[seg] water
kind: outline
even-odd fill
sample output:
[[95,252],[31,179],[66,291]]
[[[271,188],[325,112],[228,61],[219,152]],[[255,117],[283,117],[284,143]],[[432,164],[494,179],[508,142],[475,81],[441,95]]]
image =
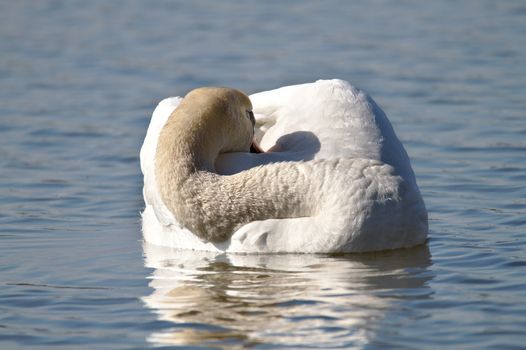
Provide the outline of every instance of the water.
[[[0,3],[0,349],[143,349],[154,345],[175,348],[363,348],[367,349],[404,348],[508,349],[523,348],[526,341],[526,185],[526,79],[526,5],[520,1],[364,2],[261,2],[20,1]],[[160,99],[203,85],[229,85],[251,93],[332,76],[345,79],[368,91],[387,113],[409,153],[430,214],[430,240],[426,247],[367,255],[218,256],[179,252],[142,245],[139,220],[142,201],[138,153],[152,109]]]

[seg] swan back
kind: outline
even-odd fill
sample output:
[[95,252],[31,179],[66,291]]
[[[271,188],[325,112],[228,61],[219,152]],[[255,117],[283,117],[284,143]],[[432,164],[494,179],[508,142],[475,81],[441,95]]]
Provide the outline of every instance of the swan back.
[[[397,173],[406,179],[414,181],[414,176],[407,153],[396,135],[384,112],[369,95],[344,81],[336,80],[320,80],[314,83],[283,87],[278,89],[254,94],[250,96],[257,119],[257,126],[266,132],[260,134],[260,144],[263,149],[267,149],[280,142],[284,135],[289,135],[299,130],[316,135],[320,146],[319,151],[312,155],[314,159],[359,158],[379,160],[394,167]],[[300,152],[304,145],[294,143],[294,138],[280,148]]]

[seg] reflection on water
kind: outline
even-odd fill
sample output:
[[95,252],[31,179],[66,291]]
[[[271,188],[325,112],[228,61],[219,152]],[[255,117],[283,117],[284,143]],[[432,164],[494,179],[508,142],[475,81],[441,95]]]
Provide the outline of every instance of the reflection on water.
[[327,347],[360,345],[369,343],[375,337],[379,322],[389,316],[391,309],[401,307],[405,299],[426,299],[433,294],[427,283],[433,276],[429,269],[432,263],[427,246],[393,252],[358,255],[230,255],[177,250],[150,245],[144,243],[145,266],[154,269],[149,286],[153,288],[152,294],[143,298],[144,303],[155,312],[160,320],[172,322],[174,326],[165,331],[154,331],[147,340],[155,345],[213,345],[220,348],[241,348],[259,344],[272,344],[276,346],[303,346],[310,344]]

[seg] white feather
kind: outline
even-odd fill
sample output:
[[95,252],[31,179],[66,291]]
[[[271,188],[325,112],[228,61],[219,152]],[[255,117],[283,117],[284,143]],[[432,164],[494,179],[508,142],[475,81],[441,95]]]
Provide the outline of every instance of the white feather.
[[294,161],[318,159],[342,160],[348,170],[327,184],[326,169],[317,173],[297,162],[298,171],[307,171],[316,183],[314,197],[327,198],[320,216],[288,219],[273,219],[251,222],[239,228],[228,241],[218,244],[202,241],[186,228],[182,227],[161,200],[155,181],[154,162],[158,136],[163,125],[182,99],[177,97],[163,100],[154,111],[141,152],[141,166],[144,176],[144,198],[146,207],[143,213],[143,232],[145,241],[157,245],[194,250],[260,253],[275,252],[358,252],[382,250],[413,246],[425,242],[428,229],[427,212],[416,182],[406,151],[396,136],[385,114],[367,94],[340,80],[321,80],[314,83],[284,87],[250,96],[254,108],[261,148],[266,149],[274,146],[277,151],[263,154],[231,153],[220,156],[215,165],[219,174],[233,174],[263,164],[286,160]]

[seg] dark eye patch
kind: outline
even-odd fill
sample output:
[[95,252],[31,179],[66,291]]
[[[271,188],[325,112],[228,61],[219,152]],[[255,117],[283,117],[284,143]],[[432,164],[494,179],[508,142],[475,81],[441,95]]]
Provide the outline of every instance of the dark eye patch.
[[247,110],[247,116],[250,120],[251,121],[253,126],[255,126],[255,118],[253,112],[249,110]]

